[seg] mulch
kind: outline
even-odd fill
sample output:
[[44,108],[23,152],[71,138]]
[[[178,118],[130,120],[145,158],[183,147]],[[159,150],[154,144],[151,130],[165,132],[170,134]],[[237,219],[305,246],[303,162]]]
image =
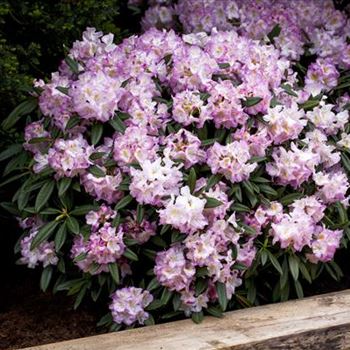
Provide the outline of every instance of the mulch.
[[15,349],[66,340],[98,334],[98,330],[95,325],[101,315],[93,305],[82,305],[76,312],[73,308],[73,299],[66,296],[62,293],[54,295],[50,292],[43,293],[39,290],[38,281],[38,276],[31,271],[21,278],[16,281],[12,280],[4,283],[6,284],[0,288],[0,349]]

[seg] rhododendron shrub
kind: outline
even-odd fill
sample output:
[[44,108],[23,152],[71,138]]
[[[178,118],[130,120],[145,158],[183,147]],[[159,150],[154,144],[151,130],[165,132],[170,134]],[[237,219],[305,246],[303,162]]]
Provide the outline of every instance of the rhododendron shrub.
[[[38,113],[29,113],[22,146],[13,146],[2,154],[3,159],[16,154],[5,169],[5,175],[17,170],[14,178],[8,177],[3,185],[14,179],[22,181],[11,203],[2,204],[17,217],[24,232],[16,247],[20,263],[32,268],[42,267],[41,287],[45,290],[51,283],[54,291],[65,290],[76,297],[75,308],[86,298],[103,301],[110,311],[98,324],[114,329],[157,322],[184,314],[199,323],[205,314],[220,316],[226,309],[257,304],[261,301],[256,278],[264,276],[272,295],[262,298],[277,300],[303,295],[302,283],[311,282],[326,269],[336,280],[342,274],[333,259],[337,249],[347,244],[350,231],[348,226],[350,151],[349,96],[345,93],[349,78],[341,62],[317,60],[299,74],[279,46],[256,41],[232,31],[213,30],[208,32],[181,36],[172,31],[149,30],[139,36],[133,36],[114,46],[112,37],[89,28],[48,82],[36,81],[31,99],[39,104]],[[10,116],[5,123],[13,123],[22,115],[27,114],[25,110]]]

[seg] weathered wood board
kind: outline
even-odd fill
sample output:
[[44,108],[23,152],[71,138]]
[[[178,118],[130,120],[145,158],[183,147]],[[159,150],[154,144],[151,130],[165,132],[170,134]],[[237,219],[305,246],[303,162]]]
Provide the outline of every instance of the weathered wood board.
[[27,348],[33,350],[89,350],[93,349],[116,350],[227,350],[308,349],[327,350],[350,349],[350,290],[307,298],[300,300],[245,309],[226,313],[222,319],[206,317],[202,324],[198,325],[189,320],[180,321],[130,330],[84,338],[46,345]]

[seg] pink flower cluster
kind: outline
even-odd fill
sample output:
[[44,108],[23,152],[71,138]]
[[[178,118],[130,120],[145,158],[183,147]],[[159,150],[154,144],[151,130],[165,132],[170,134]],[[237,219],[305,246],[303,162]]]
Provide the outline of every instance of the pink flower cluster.
[[76,236],[71,251],[71,257],[75,260],[78,267],[85,272],[89,272],[92,274],[96,274],[103,271],[108,272],[108,264],[117,262],[122,256],[126,247],[123,240],[124,232],[122,228],[117,229],[111,225],[110,221],[117,214],[104,204],[97,212],[91,212],[86,215],[86,223],[91,225],[91,232],[87,239],[82,235]]
[[[294,3],[287,0],[264,0],[260,1],[250,0],[223,0],[219,1],[211,0],[179,0],[175,6],[170,1],[162,6],[149,4],[152,6],[146,12],[143,22],[144,29],[149,29],[150,19],[159,27],[168,28],[172,23],[175,27],[174,18],[176,15],[185,32],[189,33],[198,32],[209,32],[214,28],[224,31],[235,31],[244,36],[256,40],[268,40],[267,36],[277,24],[281,30],[278,36],[274,39],[274,43],[280,50],[283,56],[296,60],[308,49],[310,53],[315,54],[321,58],[330,58],[348,69],[350,60],[350,46],[347,39],[350,23],[346,15],[334,7],[333,1],[329,0],[323,1],[314,0],[310,1],[303,0],[298,2],[298,6],[294,6]],[[165,13],[170,14],[166,18]]]
[[[241,284],[241,276],[242,272],[235,268],[235,263],[242,263],[248,267],[250,266],[254,258],[256,251],[250,240],[241,232],[237,228],[235,218],[231,217],[228,221],[224,220],[217,220],[208,228],[203,232],[190,233],[186,238],[182,244],[177,244],[165,251],[157,254],[154,270],[158,280],[165,287],[172,291],[180,292],[181,308],[188,315],[194,312],[198,312],[207,306],[209,302],[214,302],[218,297],[215,288],[215,284],[219,282],[225,285],[227,297],[230,299],[235,292],[235,288]],[[194,286],[197,280],[196,273],[198,268],[206,268],[206,276],[208,279],[208,287],[200,294],[196,295]],[[237,250],[237,256],[233,257],[232,249]]]
[[233,183],[243,181],[249,178],[250,174],[254,171],[257,165],[256,163],[248,163],[251,157],[249,146],[247,142],[242,140],[243,141],[234,141],[224,146],[216,142],[208,151],[208,158],[207,162],[213,174],[222,174]]
[[273,204],[269,207],[259,207],[259,214],[255,216],[256,221],[262,226],[266,226],[269,222],[271,225],[270,234],[273,238],[273,244],[278,242],[283,249],[290,247],[295,251],[299,252],[306,249],[306,256],[311,262],[316,263],[319,261],[327,262],[333,259],[336,250],[340,245],[340,241],[343,235],[342,230],[330,230],[320,223],[323,218],[326,207],[322,200],[314,196],[310,196],[294,201],[289,207],[289,213],[283,213],[282,205],[278,203]]
[[84,172],[92,163],[89,159],[89,156],[93,153],[93,149],[86,141],[80,133],[78,136],[72,139],[67,140],[61,139],[57,139],[54,144],[52,148],[49,149],[48,154],[48,162],[51,168],[55,170],[57,177],[73,177]]
[[28,218],[20,222],[21,227],[25,229],[29,229],[29,235],[25,236],[20,242],[20,247],[21,257],[18,263],[26,265],[30,268],[35,268],[40,262],[44,268],[50,265],[57,265],[59,259],[56,254],[54,242],[50,242],[46,240],[33,249],[31,247],[33,240],[37,235],[39,230],[43,223],[39,222],[36,218],[32,219]]
[[114,321],[118,324],[122,323],[129,326],[137,322],[143,324],[148,319],[149,315],[144,309],[153,301],[153,296],[146,290],[142,290],[141,288],[130,287],[126,288],[118,289],[111,297],[113,302],[110,304],[110,308]]

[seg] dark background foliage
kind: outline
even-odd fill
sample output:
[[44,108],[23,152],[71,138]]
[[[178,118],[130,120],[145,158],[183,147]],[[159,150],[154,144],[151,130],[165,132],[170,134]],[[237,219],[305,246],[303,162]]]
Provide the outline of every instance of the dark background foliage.
[[131,16],[127,7],[127,0],[20,0],[9,0],[0,2],[0,86],[0,96],[1,100],[0,113],[1,120],[23,99],[34,78],[48,78],[51,72],[55,71],[60,61],[64,56],[66,48],[71,46],[74,41],[81,38],[82,33],[86,27],[94,27],[106,33],[113,33],[117,42],[129,34],[138,30],[137,18]]

